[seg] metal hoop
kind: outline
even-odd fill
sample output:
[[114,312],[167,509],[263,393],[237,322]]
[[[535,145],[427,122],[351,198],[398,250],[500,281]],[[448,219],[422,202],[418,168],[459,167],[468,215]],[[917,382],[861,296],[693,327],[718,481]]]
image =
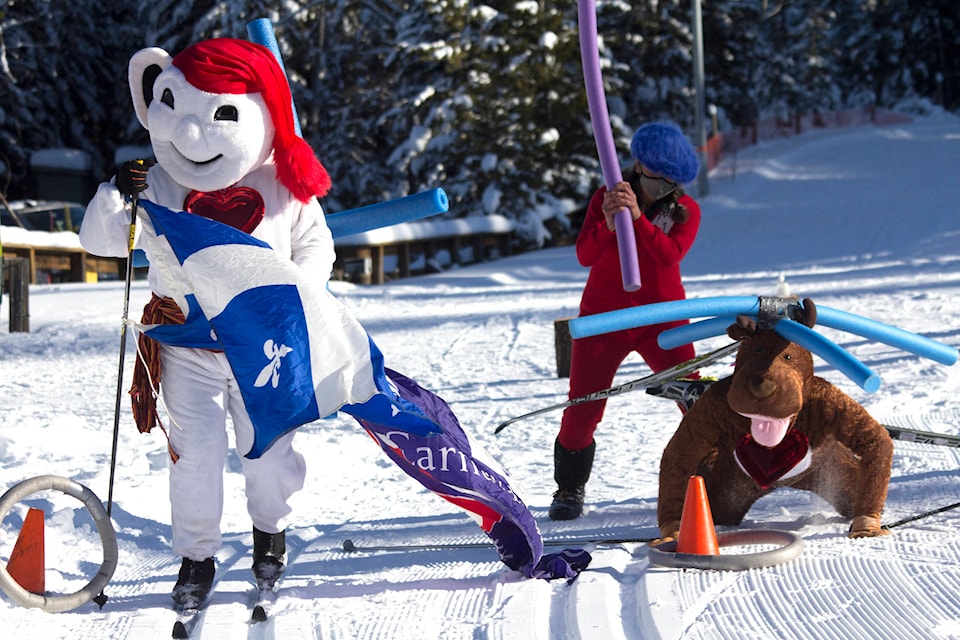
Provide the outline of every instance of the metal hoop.
[[46,490],[55,490],[78,499],[84,504],[96,523],[102,544],[104,559],[97,573],[85,587],[73,594],[54,596],[35,594],[26,590],[11,577],[4,566],[0,566],[0,587],[7,596],[24,607],[41,609],[49,613],[68,611],[92,600],[111,579],[118,563],[118,547],[115,533],[110,518],[99,499],[90,489],[69,479],[52,475],[44,475],[23,481],[6,492],[0,499],[0,521],[6,516],[13,506],[27,496]]
[[650,549],[649,558],[651,564],[672,568],[693,568],[723,570],[742,570],[769,567],[789,561],[799,556],[803,549],[803,539],[795,533],[775,530],[741,530],[718,534],[718,543],[720,547],[765,544],[777,544],[782,545],[776,549],[750,554],[718,555],[707,555],[676,553],[676,541],[664,543]]

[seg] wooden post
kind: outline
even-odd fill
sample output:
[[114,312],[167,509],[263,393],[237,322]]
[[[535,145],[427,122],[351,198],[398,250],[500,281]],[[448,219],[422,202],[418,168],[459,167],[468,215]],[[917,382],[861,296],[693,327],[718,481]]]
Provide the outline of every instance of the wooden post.
[[558,378],[568,378],[570,374],[572,340],[569,330],[569,324],[570,318],[554,320],[555,344],[555,348]]
[[9,318],[9,332],[29,332],[29,286],[30,278],[29,269],[30,263],[28,259],[22,258],[4,259],[4,278],[7,282],[7,290],[9,294],[10,305]]
[[371,247],[372,269],[371,280],[372,284],[383,284],[385,280],[384,273],[384,256],[385,254],[383,245],[376,245]]

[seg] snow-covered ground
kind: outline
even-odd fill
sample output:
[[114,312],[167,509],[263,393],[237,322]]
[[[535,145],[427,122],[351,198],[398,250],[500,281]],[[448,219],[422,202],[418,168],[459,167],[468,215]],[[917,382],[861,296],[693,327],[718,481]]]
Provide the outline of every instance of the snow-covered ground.
[[[254,627],[247,623],[251,593],[249,562],[251,538],[236,454],[228,461],[226,506],[216,591],[199,638],[477,639],[804,638],[960,638],[960,508],[895,526],[890,537],[849,540],[847,523],[818,497],[780,489],[755,505],[742,527],[793,531],[806,542],[799,558],[770,568],[735,571],[676,570],[650,565],[645,544],[586,545],[595,559],[574,583],[524,579],[504,566],[473,521],[405,476],[352,420],[343,416],[302,427],[297,440],[309,463],[307,486],[295,499],[297,519],[288,536],[290,564],[272,620]],[[689,297],[773,295],[782,273],[794,293],[828,306],[871,318],[960,347],[960,119],[943,116],[906,125],[824,131],[761,145],[729,159],[711,175],[711,194],[701,199],[705,223],[683,270]],[[552,446],[560,415],[552,412],[514,424],[495,437],[493,430],[502,420],[564,399],[567,381],[556,377],[553,320],[575,315],[585,275],[568,246],[376,287],[332,286],[377,342],[390,365],[447,399],[470,435],[501,463],[535,515],[547,540],[654,535],[659,457],[680,416],[672,403],[639,392],[612,398],[597,437],[597,462],[588,489],[588,512],[576,521],[555,524],[545,517],[552,490]],[[0,489],[46,473],[71,478],[108,500],[123,284],[113,283],[34,286],[30,292],[31,334],[7,333],[8,299],[0,309]],[[113,519],[119,542],[119,563],[102,610],[92,603],[58,615],[21,607],[0,597],[4,633],[10,638],[167,638],[174,618],[169,598],[179,561],[170,555],[166,444],[161,434],[140,435],[133,426],[124,392],[116,460]],[[869,395],[819,358],[816,372],[838,385],[887,424],[960,435],[960,375],[952,368],[853,335],[820,328],[882,376],[880,391]],[[70,594],[84,586],[101,563],[99,538],[83,504],[54,492],[44,492],[13,508],[0,525],[0,558],[9,557],[28,505],[46,510],[47,590]],[[960,448],[897,441],[885,524],[960,502]],[[358,547],[461,542],[478,544],[467,549],[342,550],[348,538]],[[618,383],[648,372],[640,359],[629,359],[620,370]],[[133,284],[131,314],[136,316],[149,295],[142,281]],[[719,337],[696,344],[700,353],[725,342]],[[703,372],[725,376],[729,358]],[[124,373],[132,372],[132,341]]]

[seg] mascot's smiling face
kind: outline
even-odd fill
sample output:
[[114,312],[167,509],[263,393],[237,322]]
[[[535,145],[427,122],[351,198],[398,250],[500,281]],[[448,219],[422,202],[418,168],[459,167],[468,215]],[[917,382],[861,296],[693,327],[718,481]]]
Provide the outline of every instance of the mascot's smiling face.
[[269,111],[262,96],[257,93],[210,93],[199,89],[190,84],[182,71],[172,64],[172,57],[160,48],[151,48],[138,51],[131,60],[129,68],[131,92],[138,120],[149,131],[152,147],[158,162],[176,182],[190,189],[201,191],[216,191],[230,186],[264,163],[271,154],[275,132]]

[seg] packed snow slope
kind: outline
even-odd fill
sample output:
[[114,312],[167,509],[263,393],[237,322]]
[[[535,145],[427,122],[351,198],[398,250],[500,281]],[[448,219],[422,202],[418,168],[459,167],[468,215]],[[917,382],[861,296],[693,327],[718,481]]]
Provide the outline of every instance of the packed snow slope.
[[[676,570],[651,565],[646,544],[586,544],[595,560],[575,582],[525,580],[504,566],[473,521],[402,474],[350,418],[339,416],[302,427],[296,441],[309,462],[307,485],[295,500],[296,523],[289,530],[290,566],[270,621],[250,626],[250,528],[236,453],[228,459],[224,535],[214,599],[197,635],[203,638],[471,639],[812,638],[960,638],[960,509],[946,510],[896,526],[889,537],[849,540],[846,522],[818,497],[782,489],[756,503],[741,527],[783,530],[801,535],[806,546],[798,558],[772,567],[742,571]],[[904,125],[815,132],[742,151],[712,172],[699,240],[683,266],[688,297],[774,295],[781,273],[794,294],[960,347],[960,119],[943,115]],[[553,412],[515,423],[495,437],[492,430],[503,420],[565,399],[566,381],[556,377],[553,321],[575,315],[587,272],[577,265],[572,247],[562,247],[370,288],[333,283],[333,290],[370,332],[391,366],[447,399],[471,437],[502,464],[551,541],[655,535],[659,456],[681,417],[672,403],[638,392],[612,398],[597,436],[597,458],[582,519],[553,523],[545,516],[552,492],[552,447],[560,416]],[[123,285],[116,283],[35,286],[30,290],[31,333],[0,333],[0,488],[43,474],[66,476],[89,487],[106,503],[109,493]],[[125,392],[121,405],[112,510],[120,559],[102,610],[92,603],[54,615],[0,598],[0,614],[6,637],[40,639],[167,638],[174,620],[169,597],[179,562],[171,556],[166,448],[162,434],[141,435],[134,429]],[[884,423],[960,435],[960,375],[945,366],[851,334],[819,329],[882,376],[881,389],[869,395],[819,358],[816,373],[838,385]],[[5,514],[0,531],[0,558],[8,558],[29,505],[46,511],[46,585],[50,593],[72,593],[85,585],[101,563],[99,539],[84,506],[72,498],[45,491]],[[960,503],[960,448],[896,441],[885,524]],[[649,369],[636,357],[624,363],[616,382],[642,377]],[[131,314],[137,316],[149,293],[139,280],[132,287]],[[464,549],[378,548],[468,542]],[[727,375],[732,358],[705,369],[704,374]],[[123,390],[132,370],[133,342],[128,343]],[[700,353],[727,342],[719,337],[695,345]],[[343,551],[348,538],[359,550]]]

